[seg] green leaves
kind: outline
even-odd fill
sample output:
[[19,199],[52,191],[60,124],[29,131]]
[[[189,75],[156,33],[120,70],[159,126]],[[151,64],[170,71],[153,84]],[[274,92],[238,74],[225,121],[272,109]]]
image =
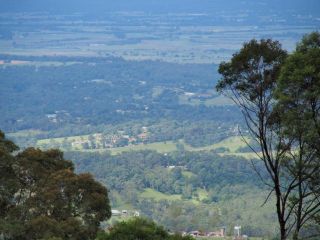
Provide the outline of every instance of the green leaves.
[[[278,87],[276,93],[277,105],[282,111],[282,120],[285,124],[286,128],[285,132],[286,136],[292,138],[295,149],[294,158],[289,162],[290,170],[293,169],[296,174],[304,179],[305,189],[308,189],[308,194],[318,199],[320,192],[319,182],[320,156],[320,32],[314,32],[305,36],[297,46],[296,51],[289,56],[282,67],[278,83]],[[308,218],[318,220],[319,205],[313,204],[308,208],[313,210],[308,212]]]
[[10,152],[10,153],[19,149],[18,146],[15,145],[12,141],[5,139],[5,135],[0,129],[0,152],[1,154],[5,152]]
[[279,77],[277,90],[275,95],[277,100],[277,107],[282,110],[282,119],[288,128],[287,135],[297,138],[299,134],[311,149],[316,149],[319,153],[320,133],[320,51],[320,36],[319,32],[314,32],[304,37],[302,41],[298,45],[296,51],[289,56],[282,67],[280,77]]
[[104,234],[102,233],[98,236],[97,240],[192,240],[193,238],[188,236],[184,237],[177,235],[171,235],[162,227],[157,225],[152,221],[142,218],[135,218],[125,222],[120,222],[114,225],[108,234]]
[[255,40],[245,43],[242,49],[238,53],[234,54],[230,62],[222,62],[219,67],[219,72],[222,76],[222,78],[218,83],[216,87],[217,91],[227,93],[227,91],[233,91],[252,101],[256,100],[259,95],[267,90],[273,90],[279,71],[281,63],[283,62],[287,55],[285,51],[281,49],[281,46],[279,42],[268,39],[259,41]]
[[0,233],[7,239],[49,239],[53,237],[63,239],[94,239],[99,228],[100,222],[111,216],[111,212],[108,197],[107,189],[99,183],[95,181],[90,174],[79,174],[74,173],[74,167],[71,161],[64,160],[62,151],[56,150],[43,151],[38,149],[29,148],[16,155],[11,154],[14,145],[8,141],[1,135],[1,140],[2,146],[10,146],[2,149],[0,157],[0,168],[1,174],[0,191],[1,195],[0,200],[1,207],[0,216]]
[[320,156],[320,49],[320,32],[314,32],[304,37],[297,47],[296,51],[288,56],[285,51],[281,50],[280,44],[271,40],[252,41],[245,43],[240,52],[235,54],[230,62],[221,64],[218,72],[223,76],[217,86],[217,90],[229,96],[240,108],[245,118],[249,132],[260,146],[262,154],[261,159],[268,171],[271,184],[266,183],[275,193],[277,203],[276,207],[280,229],[281,239],[286,239],[289,235],[292,228],[297,238],[301,230],[308,220],[317,217],[320,210],[319,195],[319,182]]

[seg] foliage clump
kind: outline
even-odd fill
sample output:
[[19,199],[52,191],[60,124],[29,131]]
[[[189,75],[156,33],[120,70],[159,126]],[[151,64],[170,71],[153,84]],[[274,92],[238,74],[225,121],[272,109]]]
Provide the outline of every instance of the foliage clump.
[[219,72],[222,76],[216,87],[218,91],[230,97],[240,109],[245,119],[248,131],[252,138],[256,142],[256,146],[249,145],[263,163],[268,174],[267,178],[263,177],[259,171],[255,170],[270,190],[267,200],[274,193],[276,204],[275,203],[278,220],[281,240],[289,239],[292,235],[294,239],[306,238],[302,231],[311,225],[315,226],[320,210],[319,193],[319,180],[320,159],[319,155],[320,123],[320,76],[319,72],[320,56],[320,32],[313,32],[302,39],[293,53],[288,55],[277,41],[267,40],[252,40],[244,45],[242,49],[232,57],[231,61],[220,63]]
[[6,239],[94,239],[99,228],[100,222],[111,216],[111,212],[109,202],[107,190],[104,186],[94,180],[90,173],[78,174],[74,173],[74,167],[72,162],[64,159],[62,151],[56,150],[51,150],[43,151],[39,149],[29,148],[16,154],[14,152],[19,149],[14,143],[6,139],[4,134],[0,131],[0,236]]
[[135,218],[125,222],[120,222],[116,224],[111,228],[109,233],[100,233],[97,239],[100,240],[192,240],[193,238],[189,236],[183,236],[176,234],[172,235],[167,232],[163,227],[159,226],[154,222],[147,219],[141,218]]

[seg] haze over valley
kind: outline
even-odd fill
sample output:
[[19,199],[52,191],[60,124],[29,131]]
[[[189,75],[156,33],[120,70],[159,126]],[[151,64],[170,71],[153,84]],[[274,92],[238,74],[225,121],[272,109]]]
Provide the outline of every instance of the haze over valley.
[[263,154],[251,135],[241,110],[233,101],[217,92],[216,85],[222,77],[218,72],[220,63],[228,61],[251,39],[276,39],[288,53],[292,53],[305,34],[320,30],[320,2],[313,0],[272,1],[262,0],[228,1],[210,0],[159,0],[81,1],[0,0],[0,127],[7,137],[21,147],[20,151],[30,147],[46,150],[54,148],[62,150],[66,159],[72,160],[77,174],[90,172],[97,181],[107,187],[113,216],[101,222],[101,228],[106,229],[123,220],[127,221],[138,216],[150,218],[170,232],[186,233],[196,231],[207,233],[224,229],[227,236],[234,236],[234,226],[241,226],[242,234],[254,239],[275,239],[279,234],[273,196],[265,202],[270,191],[261,179],[268,179],[268,171],[259,159]]

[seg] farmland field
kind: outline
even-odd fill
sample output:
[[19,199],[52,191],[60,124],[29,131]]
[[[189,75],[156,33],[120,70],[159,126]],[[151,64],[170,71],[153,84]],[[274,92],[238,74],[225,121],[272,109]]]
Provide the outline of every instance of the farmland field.
[[[222,12],[206,14],[191,14],[187,13],[173,14],[161,14],[152,16],[142,13],[121,12],[123,13],[110,13],[102,19],[97,20],[93,19],[81,22],[75,20],[78,16],[69,15],[50,18],[39,13],[31,13],[27,15],[11,15],[11,19],[4,15],[0,15],[5,20],[5,24],[9,26],[15,21],[23,19],[25,23],[13,33],[11,39],[0,39],[0,50],[2,54],[27,55],[39,56],[43,55],[84,56],[100,56],[111,55],[130,60],[161,60],[169,62],[188,63],[218,63],[229,58],[235,50],[240,47],[242,43],[252,38],[258,38],[275,37],[282,42],[287,50],[292,50],[300,36],[315,29],[315,18],[305,19],[304,26],[297,20],[295,25],[288,24],[279,16],[276,22],[265,22],[264,16],[255,16],[258,20],[249,22],[245,25],[239,26],[239,22],[248,20],[245,12],[234,15],[231,19]],[[39,19],[50,28],[44,28],[38,25],[34,29],[34,19]],[[231,22],[226,26],[220,23],[220,19],[227,19]],[[138,18],[142,18],[150,24],[141,26]]]
[[[209,146],[201,147],[193,147],[187,144],[183,140],[177,141],[167,141],[150,143],[135,145],[131,145],[123,147],[108,148],[104,148],[92,149],[86,150],[82,148],[65,149],[65,150],[78,151],[89,152],[93,152],[110,151],[112,155],[116,155],[125,152],[134,151],[151,150],[156,151],[160,153],[166,153],[173,152],[178,150],[177,145],[182,145],[186,151],[208,151],[220,149],[224,149],[225,151],[218,154],[226,156],[229,155],[234,155],[246,158],[256,158],[255,153],[249,152],[238,152],[239,148],[246,147],[246,144],[240,136],[236,136],[227,138],[215,144]],[[63,138],[42,139],[37,141],[37,146],[41,148],[51,146],[55,144],[59,145],[66,141],[71,143],[75,141],[84,140],[88,139],[89,135],[84,135],[80,136],[74,136]],[[248,137],[246,140],[248,141]]]

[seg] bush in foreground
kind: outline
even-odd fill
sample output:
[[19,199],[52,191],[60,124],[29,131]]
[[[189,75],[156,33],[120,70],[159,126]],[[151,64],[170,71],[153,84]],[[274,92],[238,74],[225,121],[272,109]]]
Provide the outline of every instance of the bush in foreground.
[[176,234],[171,236],[162,226],[158,226],[155,222],[142,218],[135,218],[125,222],[119,222],[113,226],[109,233],[101,232],[98,236],[97,240],[193,240],[193,238],[189,236],[183,236]]

